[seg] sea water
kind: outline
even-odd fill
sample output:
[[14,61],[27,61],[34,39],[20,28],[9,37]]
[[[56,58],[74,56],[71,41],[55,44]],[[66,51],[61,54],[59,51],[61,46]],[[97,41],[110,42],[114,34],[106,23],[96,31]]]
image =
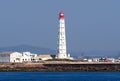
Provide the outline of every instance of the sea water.
[[0,81],[120,81],[120,72],[0,72]]

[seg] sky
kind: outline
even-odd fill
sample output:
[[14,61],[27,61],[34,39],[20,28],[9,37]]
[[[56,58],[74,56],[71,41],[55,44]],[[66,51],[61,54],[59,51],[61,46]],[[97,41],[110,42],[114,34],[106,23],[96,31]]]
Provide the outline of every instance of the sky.
[[0,0],[0,47],[4,47],[20,45],[29,45],[42,47],[54,49],[57,49],[57,45],[58,25],[59,23],[58,14],[61,10],[64,11],[65,15],[67,44],[67,49],[70,50],[76,51],[97,50],[120,50],[120,0]]

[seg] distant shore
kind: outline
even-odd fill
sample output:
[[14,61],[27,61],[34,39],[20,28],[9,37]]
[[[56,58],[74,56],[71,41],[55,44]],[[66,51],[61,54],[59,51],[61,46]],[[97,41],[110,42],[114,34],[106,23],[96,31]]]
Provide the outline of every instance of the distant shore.
[[48,61],[43,61],[45,62],[35,63],[0,63],[0,71],[120,71],[120,63],[90,63],[84,62],[86,63],[82,62],[73,62],[57,61],[52,62]]

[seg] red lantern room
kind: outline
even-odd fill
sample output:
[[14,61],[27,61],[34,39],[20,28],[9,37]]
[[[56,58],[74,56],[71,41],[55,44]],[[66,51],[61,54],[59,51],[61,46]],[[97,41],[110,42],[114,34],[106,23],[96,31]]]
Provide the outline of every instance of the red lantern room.
[[62,11],[60,11],[59,15],[59,19],[64,19],[64,12]]

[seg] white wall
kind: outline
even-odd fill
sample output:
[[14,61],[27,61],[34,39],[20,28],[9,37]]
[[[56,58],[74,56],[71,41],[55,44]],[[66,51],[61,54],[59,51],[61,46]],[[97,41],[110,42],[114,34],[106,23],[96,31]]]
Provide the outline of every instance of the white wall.
[[37,57],[37,54],[33,54],[29,52],[23,52],[22,57],[22,61],[25,62],[31,62],[32,60],[30,59],[35,59],[33,58]]
[[35,59],[37,56],[37,54],[33,54],[29,52],[25,52],[21,53],[17,52],[13,52],[6,54],[2,53],[4,54],[0,54],[0,62],[31,62],[31,59]]
[[22,54],[18,52],[14,52],[10,54],[10,62],[22,62],[22,58],[21,60]]

